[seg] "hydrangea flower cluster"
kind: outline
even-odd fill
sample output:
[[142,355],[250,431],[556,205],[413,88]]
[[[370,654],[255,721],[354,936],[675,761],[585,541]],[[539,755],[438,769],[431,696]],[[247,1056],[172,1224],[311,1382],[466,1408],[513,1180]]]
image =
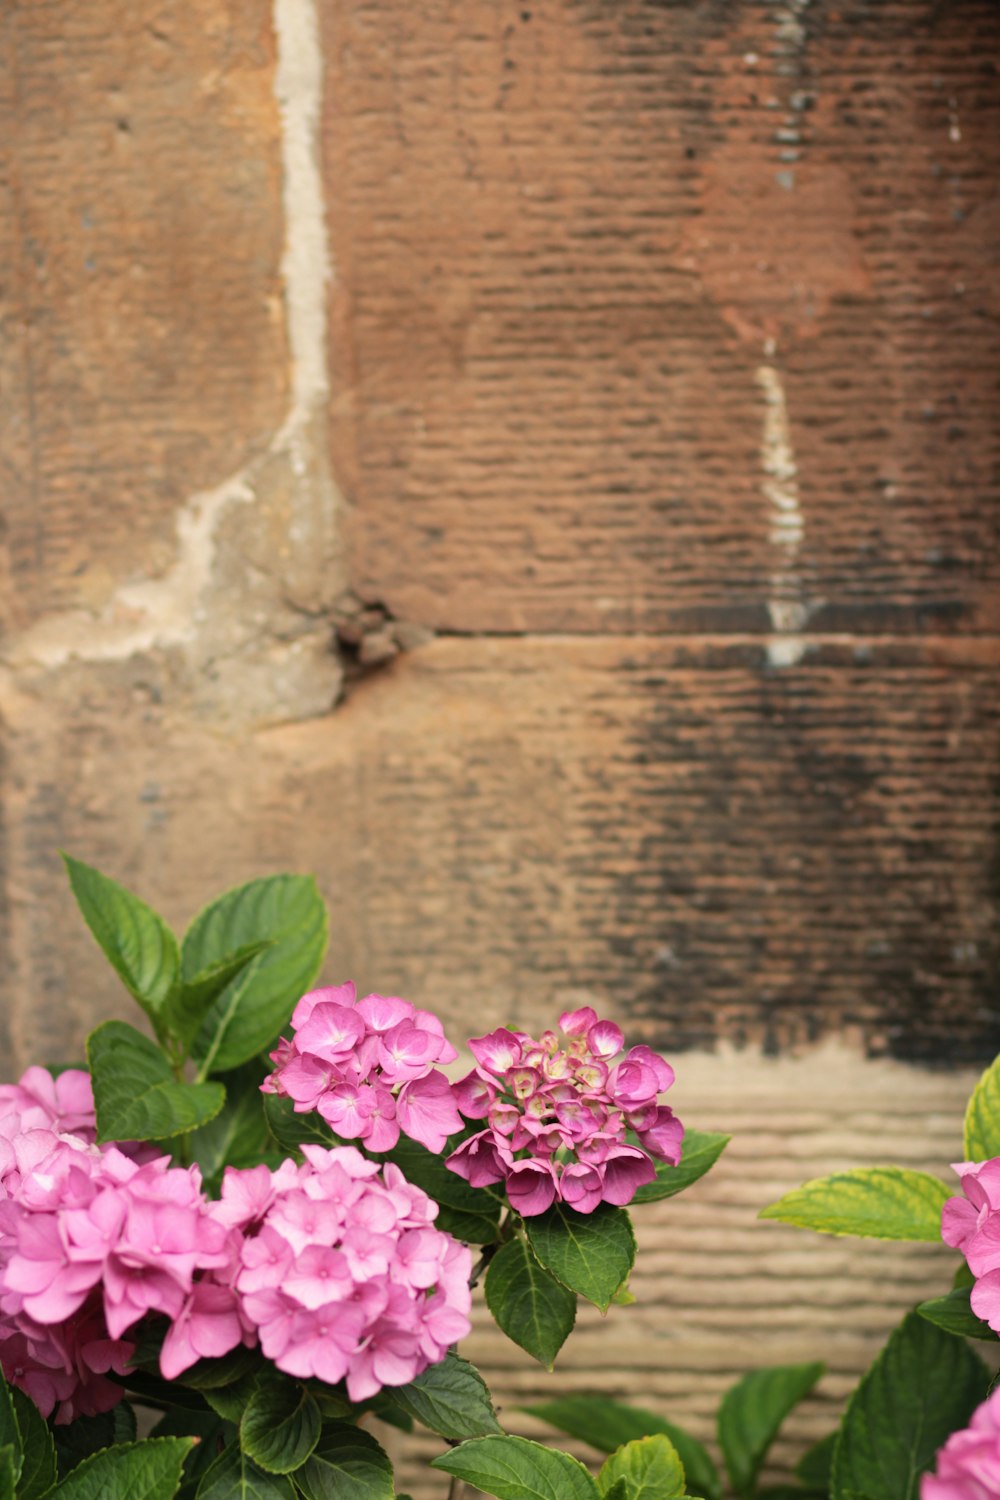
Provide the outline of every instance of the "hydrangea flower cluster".
[[439,1207],[390,1163],[381,1169],[351,1146],[328,1149],[306,1145],[304,1165],[285,1162],[277,1169],[226,1170],[217,1217],[244,1235],[235,1280],[243,1314],[258,1332],[264,1354],[287,1374],[335,1383],[345,1378],[351,1401],[365,1400],[383,1387],[407,1384],[469,1332],[471,1254],[467,1247],[432,1226]]
[[391,1164],[382,1169],[352,1148],[303,1147],[306,1163],[226,1171],[221,1201],[206,1198],[197,1166],[181,1168],[146,1148],[98,1146],[89,1077],[78,1070],[54,1080],[44,1070],[34,1069],[0,1093],[0,1368],[58,1423],[111,1409],[125,1392],[109,1375],[123,1375],[133,1354],[135,1326],[149,1313],[164,1315],[170,1324],[160,1352],[160,1373],[171,1381],[196,1362],[260,1340],[264,1354],[286,1373],[336,1382],[345,1377],[353,1401],[411,1380],[468,1332],[470,1251],[432,1225],[439,1207]]
[[122,1374],[135,1346],[125,1335],[148,1312],[164,1313],[172,1322],[160,1360],[168,1378],[204,1353],[224,1352],[245,1336],[235,1296],[223,1283],[233,1258],[228,1229],[212,1217],[197,1168],[172,1168],[169,1158],[93,1145],[95,1122],[88,1075],[74,1069],[55,1079],[35,1067],[0,1095],[0,1362],[8,1380],[28,1393],[42,1412],[64,1422],[112,1408],[124,1394],[108,1373]]
[[338,1136],[346,1140],[360,1140],[372,1152],[390,1151],[402,1132],[435,1152],[441,1151],[449,1135],[462,1128],[448,1080],[434,1065],[453,1061],[458,1054],[445,1037],[438,1017],[401,999],[371,994],[358,1001],[353,983],[310,991],[299,1000],[291,1019],[293,1038],[283,1039],[272,1056],[276,1068],[262,1087],[264,1091],[292,1098],[296,1112],[318,1111]]
[[[560,1014],[561,1037],[549,1030],[538,1039],[502,1028],[469,1042],[477,1066],[453,1088],[459,1110],[467,1119],[485,1119],[486,1128],[468,1138],[447,1159],[447,1166],[477,1188],[503,1182],[510,1204],[522,1215],[540,1214],[558,1200],[580,1213],[591,1213],[602,1201],[621,1206],[630,1202],[639,1187],[655,1179],[654,1157],[676,1164],[680,1161],[683,1127],[670,1108],[659,1104],[657,1097],[675,1081],[672,1068],[647,1046],[634,1046],[616,1066],[615,1062],[624,1045],[624,1034],[614,1022],[599,1019],[590,1006]],[[638,1145],[626,1140],[626,1129],[633,1131]]]
[[976,1280],[970,1295],[970,1303],[974,1313],[1000,1333],[1000,1157],[985,1162],[952,1164],[959,1177],[965,1197],[951,1197],[942,1208],[942,1236],[946,1243],[963,1254]]
[[921,1480],[921,1500],[986,1500],[1000,1495],[1000,1391],[996,1391],[978,1407],[967,1428],[952,1434],[937,1455],[935,1474],[925,1474]]

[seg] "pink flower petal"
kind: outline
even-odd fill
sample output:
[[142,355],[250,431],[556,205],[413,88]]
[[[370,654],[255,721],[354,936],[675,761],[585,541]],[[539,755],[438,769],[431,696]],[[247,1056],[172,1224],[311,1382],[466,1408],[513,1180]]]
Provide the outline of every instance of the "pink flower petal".
[[470,1051],[487,1074],[499,1077],[520,1061],[522,1049],[520,1041],[513,1033],[503,1028],[498,1028],[494,1031],[479,1038],[470,1039],[469,1044]]
[[353,983],[347,981],[344,985],[319,988],[309,992],[301,997],[292,1013],[291,1024],[295,1030],[305,1025],[317,1005],[323,1003],[331,1003],[342,1007],[353,1008],[356,998],[356,990]]
[[590,1005],[575,1010],[562,1012],[559,1017],[559,1027],[565,1034],[573,1036],[585,1036],[589,1029],[599,1021],[596,1012]]
[[590,1027],[587,1032],[587,1045],[591,1052],[599,1058],[608,1059],[617,1055],[624,1047],[624,1034],[620,1027],[608,1020],[600,1020]]
[[435,1069],[425,1076],[404,1085],[396,1099],[396,1116],[403,1131],[435,1153],[441,1152],[449,1136],[461,1130],[462,1125],[451,1087],[446,1077]]
[[516,1161],[507,1174],[506,1193],[513,1209],[525,1217],[543,1213],[553,1204],[556,1194],[556,1184],[554,1171],[549,1163],[532,1160]]

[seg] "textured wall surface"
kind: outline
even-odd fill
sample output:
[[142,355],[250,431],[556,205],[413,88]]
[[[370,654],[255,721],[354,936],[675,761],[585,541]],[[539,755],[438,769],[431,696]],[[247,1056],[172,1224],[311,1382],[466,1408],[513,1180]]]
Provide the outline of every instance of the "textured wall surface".
[[[437,1007],[456,1026],[543,1021],[559,1003],[586,998],[679,1057],[678,1107],[693,1123],[737,1133],[723,1166],[685,1200],[646,1211],[639,1306],[581,1323],[566,1378],[644,1400],[706,1433],[717,1392],[748,1364],[822,1356],[831,1370],[795,1430],[817,1433],[900,1310],[945,1274],[940,1252],[826,1242],[754,1221],[755,1209],[803,1177],[854,1161],[905,1160],[939,1171],[958,1154],[960,1109],[975,1067],[998,1048],[997,775],[1000,733],[996,382],[1000,20],[993,0],[747,0],[432,0],[418,9],[392,0],[92,0],[84,7],[15,0],[0,8],[0,976],[5,1074],[34,1057],[77,1055],[91,1023],[127,1006],[70,910],[56,849],[95,861],[182,922],[223,886],[281,867],[315,870],[332,909],[330,972]],[[546,1377],[481,1331],[475,1341],[507,1404],[546,1392]]]

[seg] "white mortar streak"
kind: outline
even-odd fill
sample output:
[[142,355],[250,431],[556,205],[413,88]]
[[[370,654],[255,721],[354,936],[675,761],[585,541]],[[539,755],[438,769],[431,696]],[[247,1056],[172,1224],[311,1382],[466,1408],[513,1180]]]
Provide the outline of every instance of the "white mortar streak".
[[805,524],[801,508],[785,391],[780,372],[774,364],[763,364],[755,371],[755,380],[763,395],[764,411],[760,455],[763,477],[761,488],[769,510],[769,540],[777,555],[777,565],[771,575],[768,609],[774,634],[769,638],[767,650],[769,664],[778,668],[796,664],[804,655],[806,643],[801,633],[809,615],[798,567],[799,552],[805,536]]
[[274,0],[274,27],[278,43],[275,91],[282,122],[283,194],[286,236],[282,268],[285,291],[287,329],[292,361],[292,410],[277,440],[300,430],[317,409],[325,404],[329,391],[326,345],[326,293],[330,264],[324,208],[324,193],[317,148],[321,115],[323,71],[316,0]]
[[[278,45],[275,91],[281,122],[285,246],[281,266],[291,370],[291,405],[269,446],[269,454],[287,453],[297,478],[306,475],[309,422],[326,403],[329,387],[326,353],[326,287],[330,273],[317,145],[322,97],[322,60],[315,0],[274,0],[273,22]],[[6,643],[0,656],[9,667],[57,668],[70,661],[115,661],[153,649],[185,644],[196,636],[206,614],[200,603],[213,575],[216,529],[231,505],[254,502],[253,482],[262,462],[259,457],[212,489],[191,496],[176,515],[177,556],[162,578],[119,586],[98,617],[79,608],[40,621]],[[333,486],[325,486],[321,503],[332,502]]]

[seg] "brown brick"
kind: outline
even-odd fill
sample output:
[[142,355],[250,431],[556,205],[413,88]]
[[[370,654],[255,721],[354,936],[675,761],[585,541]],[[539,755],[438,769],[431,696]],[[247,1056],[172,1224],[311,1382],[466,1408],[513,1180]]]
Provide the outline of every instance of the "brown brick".
[[586,992],[627,1019],[633,1032],[672,1048],[711,1047],[720,1039],[783,1052],[830,1034],[848,1035],[872,1052],[928,1062],[977,1060],[995,1051],[1000,1030],[993,985],[997,950],[992,885],[994,780],[1000,724],[993,694],[997,650],[988,642],[827,647],[782,673],[767,669],[752,639],[695,646],[648,639],[568,642],[436,640],[361,682],[332,716],[233,739],[185,726],[160,700],[171,691],[169,673],[144,660],[96,677],[67,671],[57,691],[77,706],[68,727],[50,682],[48,707],[30,705],[10,733],[9,866],[26,886],[14,906],[10,994],[23,1056],[67,1035],[67,983],[77,1036],[117,992],[74,922],[54,851],[60,846],[102,865],[181,920],[224,886],[276,868],[314,869],[332,908],[329,972],[464,1018],[474,1002],[478,1025],[539,1021],[556,1004]]
[[771,363],[785,391],[803,534],[796,556],[797,593],[817,628],[989,630],[997,628],[996,435],[992,403],[998,348],[992,237],[1000,129],[1000,18],[991,0],[795,6],[656,6],[642,0],[406,6],[396,0],[323,7],[329,75],[324,145],[338,298],[331,348],[337,388],[331,432],[337,472],[352,502],[355,587],[401,616],[459,631],[766,629],[776,556],[760,458],[765,408],[757,370]]
[[267,0],[215,0],[194,9],[162,0],[140,0],[126,7],[104,0],[73,7],[40,1],[4,7],[0,19],[0,330],[0,462],[5,518],[1,543],[14,588],[0,603],[0,617],[14,627],[66,605],[101,606],[120,578],[160,572],[174,556],[174,510],[191,492],[217,484],[265,441],[286,405],[285,350],[278,268],[282,236],[277,115],[272,93],[274,45]]

